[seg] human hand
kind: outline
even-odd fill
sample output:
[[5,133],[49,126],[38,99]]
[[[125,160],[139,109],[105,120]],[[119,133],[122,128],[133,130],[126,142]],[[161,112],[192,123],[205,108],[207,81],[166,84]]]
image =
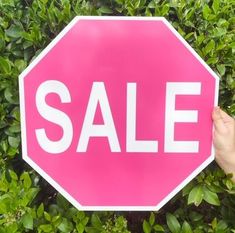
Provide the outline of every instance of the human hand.
[[230,116],[219,108],[220,107],[215,107],[212,114],[212,118],[214,122],[214,131],[213,140],[215,151],[215,157],[216,161],[221,168],[223,169],[226,174],[233,173],[233,177],[232,179],[235,183],[235,120]]

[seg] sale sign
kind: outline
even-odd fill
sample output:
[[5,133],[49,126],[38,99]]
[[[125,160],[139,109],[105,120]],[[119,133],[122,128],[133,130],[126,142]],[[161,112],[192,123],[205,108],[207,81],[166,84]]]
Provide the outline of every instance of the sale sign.
[[199,56],[164,18],[132,17],[76,17],[42,52],[19,77],[22,133],[23,159],[29,164],[76,207],[82,210],[158,210],[213,160],[211,112],[217,101],[219,79]]

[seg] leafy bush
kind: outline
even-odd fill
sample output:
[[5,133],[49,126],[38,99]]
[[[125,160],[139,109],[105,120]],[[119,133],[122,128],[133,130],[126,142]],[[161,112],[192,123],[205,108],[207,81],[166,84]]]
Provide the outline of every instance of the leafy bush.
[[19,107],[18,92],[18,75],[62,29],[75,15],[97,15],[162,16],[166,17],[180,33],[221,78],[220,89],[220,105],[230,114],[235,115],[235,16],[234,12],[235,6],[234,0],[172,0],[168,1],[158,0],[105,0],[101,1],[75,0],[0,0],[0,233],[29,232],[86,232],[90,233],[129,232],[142,232],[147,233],[154,232],[191,233],[214,232],[218,233],[235,232],[235,186],[227,176],[213,163],[206,169],[158,212],[84,212],[76,210],[58,193],[21,160]]

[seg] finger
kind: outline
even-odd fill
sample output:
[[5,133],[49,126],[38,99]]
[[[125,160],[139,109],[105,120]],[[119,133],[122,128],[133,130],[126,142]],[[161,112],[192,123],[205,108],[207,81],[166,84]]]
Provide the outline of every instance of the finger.
[[226,128],[225,123],[221,114],[221,111],[219,107],[215,107],[212,113],[212,118],[214,122],[214,126],[216,131],[221,132],[221,133],[226,132]]
[[225,123],[233,122],[235,120],[225,112],[224,111],[220,109],[220,114],[222,118]]

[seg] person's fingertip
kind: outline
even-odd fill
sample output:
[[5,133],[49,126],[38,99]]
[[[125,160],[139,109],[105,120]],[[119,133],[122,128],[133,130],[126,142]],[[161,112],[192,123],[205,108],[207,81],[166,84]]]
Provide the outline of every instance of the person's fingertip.
[[220,113],[220,109],[221,110],[219,106],[216,106],[214,109],[214,110],[216,113]]

